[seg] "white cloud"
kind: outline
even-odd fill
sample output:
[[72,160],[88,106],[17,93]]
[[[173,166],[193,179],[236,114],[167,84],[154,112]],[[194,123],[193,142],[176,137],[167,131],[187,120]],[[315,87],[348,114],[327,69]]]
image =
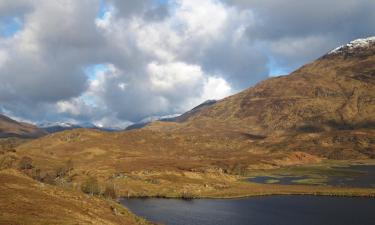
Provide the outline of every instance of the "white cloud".
[[205,75],[199,66],[195,65],[189,65],[182,62],[178,62],[165,64],[160,64],[153,62],[148,65],[147,69],[150,79],[151,84],[151,88],[157,91],[174,94],[178,91],[186,93],[186,92],[200,84]]
[[202,96],[202,100],[208,100],[206,99],[213,100],[219,100],[233,94],[232,88],[231,87],[224,79],[216,77],[209,77],[206,81],[204,86],[204,90]]

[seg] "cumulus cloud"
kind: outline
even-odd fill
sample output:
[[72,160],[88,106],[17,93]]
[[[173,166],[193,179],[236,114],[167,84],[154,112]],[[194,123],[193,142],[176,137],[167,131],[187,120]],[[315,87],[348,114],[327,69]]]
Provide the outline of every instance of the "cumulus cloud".
[[294,68],[303,64],[320,56],[336,46],[346,43],[357,38],[372,36],[375,32],[375,2],[371,0],[349,0],[345,1],[335,0],[319,0],[309,1],[287,0],[222,0],[229,5],[239,8],[251,10],[257,19],[257,21],[254,25],[247,28],[247,34],[252,43],[257,42],[262,42],[267,46],[273,60],[277,61],[278,66]]
[[[290,0],[281,1],[273,0],[141,0],[137,1],[119,0],[64,0],[58,1],[36,0],[0,1],[0,30],[10,31],[0,37],[0,109],[9,114],[32,121],[55,120],[68,120],[90,122],[103,126],[124,126],[144,118],[182,113],[208,99],[220,99],[252,85],[277,71],[287,72],[323,54],[338,45],[359,37],[369,36],[375,34],[375,3],[370,0],[351,0],[347,1],[331,0],[304,1]],[[16,28],[8,21],[16,21]]]

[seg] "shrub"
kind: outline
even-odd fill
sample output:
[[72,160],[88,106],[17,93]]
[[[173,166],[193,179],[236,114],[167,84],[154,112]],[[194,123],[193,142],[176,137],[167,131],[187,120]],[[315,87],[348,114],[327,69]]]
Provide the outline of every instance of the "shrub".
[[26,156],[25,156],[23,157],[22,157],[19,163],[19,168],[22,170],[32,169],[33,167],[32,163],[33,163],[31,158]]
[[99,195],[100,193],[100,188],[97,179],[94,177],[89,177],[86,181],[82,183],[81,188],[82,191],[87,194],[94,195]]
[[112,199],[117,199],[118,195],[117,197],[117,192],[115,186],[115,184],[111,183],[113,184],[107,184],[103,193],[104,197]]

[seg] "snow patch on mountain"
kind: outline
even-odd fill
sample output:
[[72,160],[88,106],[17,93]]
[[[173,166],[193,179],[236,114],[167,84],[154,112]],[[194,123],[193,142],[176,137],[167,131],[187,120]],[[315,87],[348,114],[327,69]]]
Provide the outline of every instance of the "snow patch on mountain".
[[371,44],[375,44],[375,36],[371,36],[373,37],[363,38],[365,39],[359,39],[352,41],[349,43],[336,48],[328,53],[329,54],[338,54],[345,51],[350,50],[361,48],[366,48],[370,47]]
[[43,123],[38,123],[37,126],[41,128],[44,128],[57,126],[66,128],[73,127],[79,126],[71,123],[65,122],[41,122]]

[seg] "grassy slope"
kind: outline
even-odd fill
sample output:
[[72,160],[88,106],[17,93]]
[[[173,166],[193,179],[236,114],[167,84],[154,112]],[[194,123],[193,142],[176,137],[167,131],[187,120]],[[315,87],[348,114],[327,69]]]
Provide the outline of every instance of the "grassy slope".
[[[143,220],[138,218],[133,215],[116,203],[99,198],[94,197],[90,197],[81,193],[44,184],[37,182],[17,171],[13,170],[4,170],[0,172],[0,224],[26,224],[30,225],[37,224],[114,224],[148,224]],[[116,214],[113,208],[116,208]]]

